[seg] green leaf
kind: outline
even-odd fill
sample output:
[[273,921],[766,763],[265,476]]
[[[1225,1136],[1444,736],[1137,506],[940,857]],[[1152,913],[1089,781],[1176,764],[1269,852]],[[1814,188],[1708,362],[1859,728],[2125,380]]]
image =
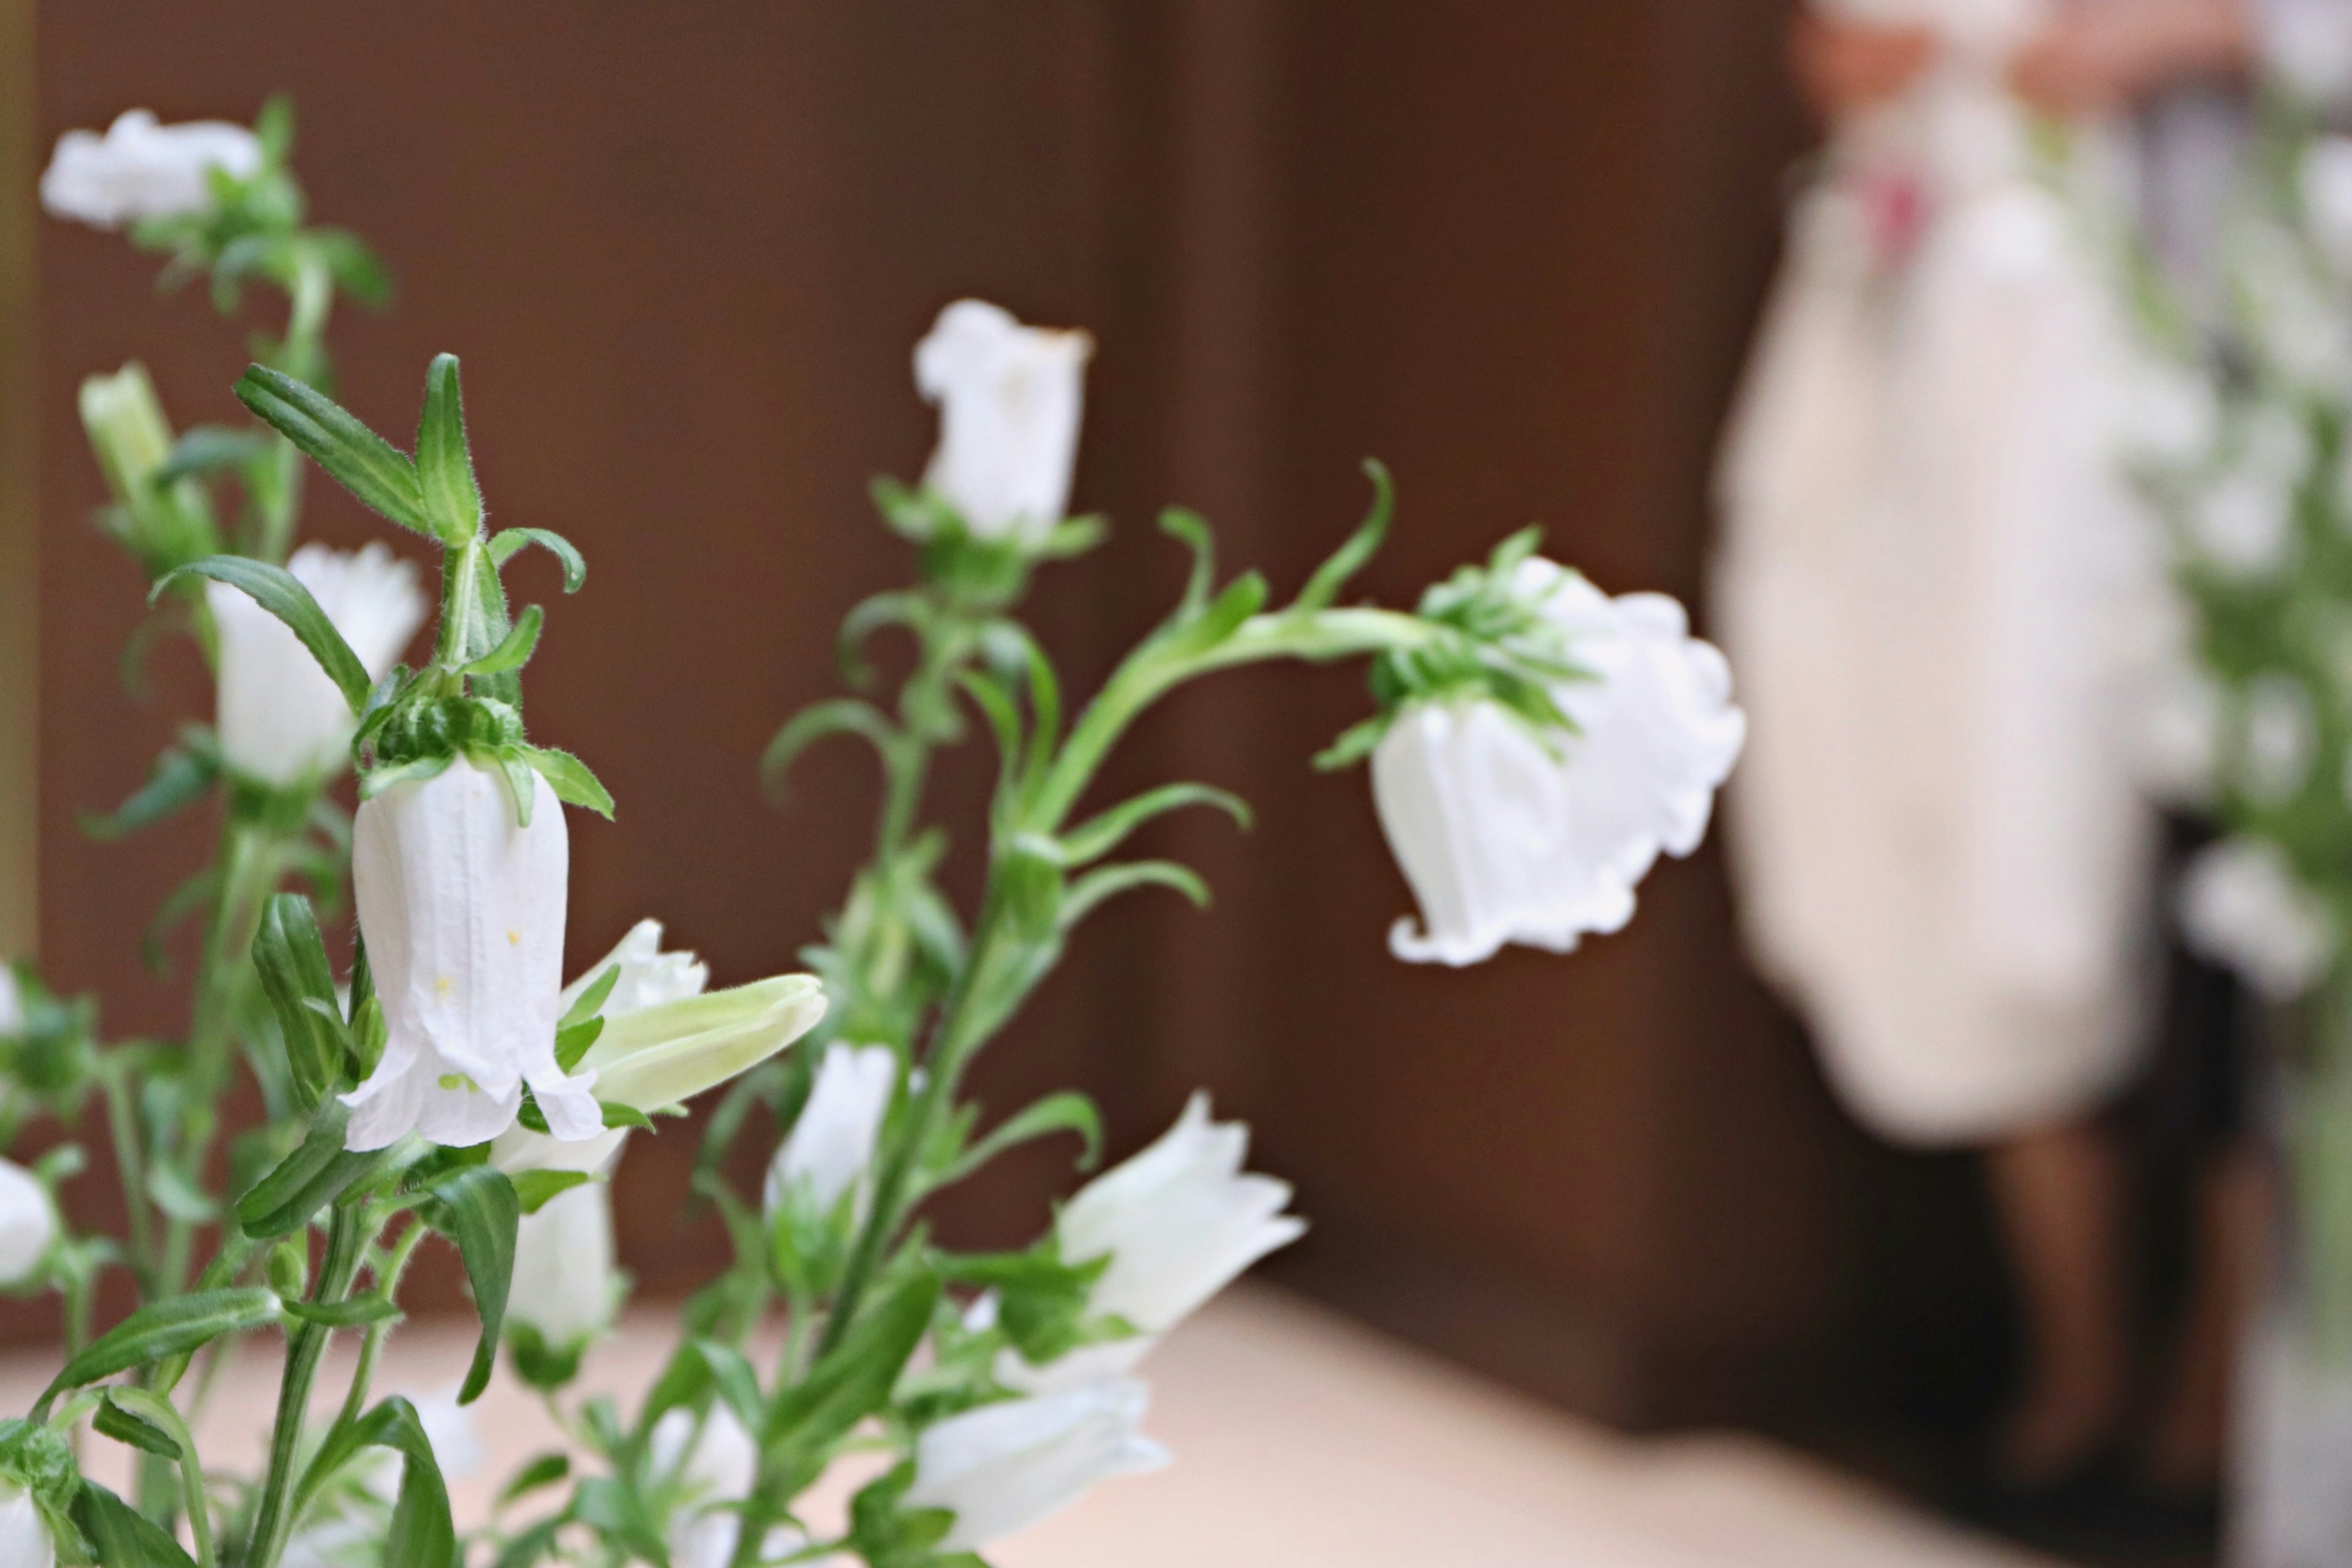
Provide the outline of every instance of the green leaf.
[[415,476],[425,512],[438,536],[447,544],[459,545],[473,538],[482,524],[483,508],[464,426],[458,358],[446,353],[436,355],[429,366],[416,442]]
[[177,1462],[183,1458],[183,1447],[160,1426],[143,1416],[124,1409],[110,1394],[103,1396],[93,1418],[93,1427],[98,1433],[142,1451]]
[[194,575],[222,582],[244,592],[289,627],[342,692],[355,717],[366,705],[372,684],[363,666],[307,588],[284,568],[242,556],[215,555],[182,566],[155,583],[150,602],[184,576]]
[[898,742],[898,731],[891,721],[871,703],[856,699],[835,699],[814,704],[794,715],[770,742],[759,766],[763,788],[772,801],[781,805],[786,797],[786,782],[791,766],[803,750],[818,740],[835,735],[855,735],[868,741],[887,763]]
[[89,1542],[101,1568],[195,1568],[192,1559],[177,1542],[106,1488],[84,1479],[73,1504],[72,1520]]
[[200,1191],[178,1166],[161,1162],[149,1169],[144,1185],[148,1195],[169,1218],[189,1225],[207,1225],[218,1217],[217,1206],[209,1195]]
[[634,1489],[608,1476],[583,1479],[576,1489],[572,1506],[575,1518],[631,1554],[651,1564],[668,1563],[666,1539],[644,1501]]
[[330,1328],[345,1328],[365,1326],[399,1318],[403,1315],[396,1302],[382,1295],[373,1293],[336,1302],[316,1303],[289,1300],[284,1305],[287,1315],[296,1320]]
[[382,1559],[384,1568],[455,1568],[457,1547],[446,1488],[430,1441],[413,1406],[404,1397],[389,1397],[354,1422],[338,1423],[304,1473],[297,1489],[293,1511],[298,1519],[320,1487],[364,1447],[383,1447],[400,1454],[405,1461]]
[[928,1268],[910,1273],[859,1317],[832,1352],[823,1357],[800,1384],[784,1392],[771,1409],[765,1438],[816,1452],[885,1405],[908,1359],[922,1340],[940,1294],[940,1279]]
[[352,1051],[331,966],[309,900],[294,893],[277,893],[266,901],[252,955],[265,994],[280,1026],[287,1055],[306,1110],[315,1106],[339,1085]]
[[139,1309],[71,1360],[43,1395],[39,1407],[45,1409],[58,1390],[89,1384],[137,1365],[194,1350],[222,1335],[264,1327],[277,1321],[281,1304],[274,1292],[257,1287],[204,1291],[162,1300]]
[[531,657],[541,630],[544,616],[540,606],[530,605],[526,608],[499,644],[488,652],[461,667],[460,673],[471,677],[502,674],[520,669]]
[[1211,900],[1210,889],[1198,874],[1183,865],[1165,860],[1149,860],[1102,867],[1077,879],[1071,885],[1061,909],[1060,921],[1063,931],[1070,930],[1104,901],[1121,893],[1144,887],[1164,887],[1181,893],[1199,908],[1206,908]]
[[559,1452],[550,1452],[540,1456],[520,1470],[500,1492],[499,1502],[503,1506],[535,1489],[558,1483],[568,1478],[572,1470],[568,1456]]
[[510,1178],[515,1187],[520,1210],[525,1215],[535,1214],[554,1197],[563,1192],[588,1183],[593,1179],[589,1173],[574,1171],[530,1170],[515,1173]]
[[1192,805],[1208,805],[1225,811],[1244,830],[1252,826],[1253,816],[1247,803],[1227,791],[1197,783],[1175,783],[1155,788],[1108,810],[1068,832],[1061,839],[1066,864],[1081,867],[1109,852],[1143,824],[1165,813]]
[[588,986],[578,994],[558,1023],[558,1036],[595,1020],[621,976],[622,965],[614,963],[602,971]]
[[1103,1137],[1098,1111],[1089,1098],[1074,1090],[1046,1096],[997,1126],[957,1159],[940,1182],[942,1185],[960,1181],[1012,1147],[1059,1131],[1076,1131],[1084,1143],[1077,1167],[1090,1171],[1099,1159]]
[[514,1184],[502,1173],[486,1164],[460,1170],[432,1187],[436,1205],[430,1212],[431,1223],[457,1244],[474,1295],[482,1330],[474,1360],[457,1397],[460,1405],[471,1404],[484,1391],[492,1371],[510,1286],[520,1205]]
[[319,1101],[302,1143],[239,1199],[235,1208],[240,1227],[248,1237],[265,1239],[289,1235],[308,1224],[319,1211],[374,1173],[387,1157],[388,1151],[360,1152],[345,1150],[344,1140],[350,1111],[341,1099],[331,1094]]
[[572,1073],[601,1036],[605,1023],[602,1017],[591,1016],[584,1021],[558,1030],[555,1044],[556,1058],[560,1068],[567,1074]]
[[192,426],[176,439],[166,460],[151,476],[148,483],[160,489],[185,477],[206,475],[225,468],[236,468],[268,458],[276,448],[273,440],[257,431],[214,426]]
[[79,818],[83,832],[99,840],[115,839],[169,817],[205,795],[219,773],[214,757],[173,746],[160,753],[149,780],[110,817],[85,814]]
[[656,1130],[650,1115],[644,1110],[624,1102],[599,1100],[604,1126],[608,1130],[616,1128],[650,1131]]
[[614,804],[607,790],[582,761],[561,750],[524,746],[519,749],[525,763],[545,778],[560,801],[596,812],[609,820],[614,816]]
[[249,410],[277,429],[366,506],[390,521],[429,536],[439,537],[427,516],[419,479],[412,460],[319,391],[279,372],[259,364],[252,364],[232,389]]
[[1344,585],[1378,551],[1392,518],[1395,494],[1390,474],[1379,460],[1367,458],[1363,467],[1376,491],[1371,510],[1354,533],[1317,570],[1297,599],[1294,608],[1311,611],[1330,606]]
[[536,544],[554,554],[562,564],[565,593],[577,593],[584,584],[585,563],[581,552],[567,540],[551,531],[520,526],[501,531],[489,539],[489,549],[493,561],[501,567],[527,545]]

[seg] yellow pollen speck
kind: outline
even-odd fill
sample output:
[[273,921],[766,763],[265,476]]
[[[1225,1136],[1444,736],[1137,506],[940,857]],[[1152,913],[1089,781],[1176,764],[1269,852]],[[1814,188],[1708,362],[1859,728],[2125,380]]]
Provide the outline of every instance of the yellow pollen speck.
[[444,976],[436,980],[435,990],[437,995],[447,995],[454,990],[454,982],[451,977]]
[[510,945],[520,946],[520,933],[510,929],[506,933]]

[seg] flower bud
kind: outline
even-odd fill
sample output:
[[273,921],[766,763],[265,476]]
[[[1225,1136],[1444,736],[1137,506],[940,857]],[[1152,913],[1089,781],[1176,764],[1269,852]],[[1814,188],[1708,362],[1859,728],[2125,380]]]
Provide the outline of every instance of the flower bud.
[[219,542],[209,501],[201,482],[187,477],[161,487],[152,481],[174,446],[173,433],[144,367],[134,362],[112,375],[89,375],[81,384],[78,399],[83,426],[115,502],[101,517],[102,525],[136,556],[152,579],[219,551]]
[[34,1283],[60,1232],[58,1221],[50,1193],[29,1170],[0,1158],[0,1289],[21,1289]]
[[542,777],[528,774],[535,797],[528,826],[521,825],[506,778],[461,756],[433,778],[397,784],[361,805],[354,823],[352,877],[360,924],[386,1026],[385,1050],[373,1073],[344,1100],[354,1110],[345,1139],[352,1150],[382,1149],[411,1131],[445,1146],[467,1146],[491,1140],[513,1123],[527,1082],[556,1140],[594,1139],[604,1131],[590,1073],[567,1078],[554,1058],[568,877],[568,835],[561,805]]
[[[274,786],[286,787],[337,771],[344,761],[355,723],[344,696],[288,626],[241,590],[215,581],[204,585],[218,637],[217,723],[222,755],[235,772]],[[371,543],[352,553],[310,543],[293,552],[287,568],[312,595],[373,679],[387,672],[423,621],[427,607],[412,563],[397,560],[380,543]]]
[[1371,773],[1376,804],[1384,831],[1423,910],[1423,932],[1400,920],[1390,939],[1398,958],[1461,965],[1483,961],[1511,941],[1565,952],[1585,933],[1617,931],[1632,917],[1635,888],[1662,852],[1686,856],[1705,835],[1715,790],[1727,774],[1744,739],[1745,717],[1729,702],[1730,671],[1714,647],[1690,637],[1681,605],[1662,595],[1638,594],[1611,598],[1551,562],[1534,558],[1519,563],[1512,589],[1564,634],[1570,657],[1591,679],[1560,682],[1550,696],[1576,730],[1541,737],[1491,700],[1445,697],[1413,703],[1399,715],[1373,754]]
[[1260,1258],[1304,1234],[1305,1221],[1282,1212],[1292,1197],[1289,1184],[1264,1175],[1242,1173],[1249,1138],[1245,1124],[1211,1122],[1208,1096],[1195,1092],[1177,1122],[1153,1144],[1084,1186],[1056,1215],[1055,1233],[1062,1262],[1076,1265],[1108,1257],[1109,1264],[1088,1290],[1087,1317],[1122,1319],[1139,1334],[1080,1348],[1036,1369],[1010,1351],[1000,1360],[996,1376],[1009,1386],[1034,1391],[1061,1388],[1126,1373],[1137,1365],[1161,1337]]
[[949,1510],[956,1521],[938,1547],[942,1552],[972,1552],[1035,1522],[1070,1504],[1102,1479],[1160,1468],[1170,1461],[1166,1450],[1139,1433],[1149,1401],[1147,1387],[1136,1380],[1108,1380],[1051,1394],[987,1405],[936,1423],[920,1433],[916,1445],[916,1478],[902,1500],[908,1508]]
[[772,1215],[789,1202],[802,1204],[816,1215],[830,1215],[844,1196],[861,1183],[872,1162],[880,1129],[898,1082],[898,1058],[888,1047],[835,1044],[827,1047],[807,1101],[772,1163],[764,1188],[764,1205]]
[[641,1008],[608,1023],[580,1065],[594,1076],[600,1098],[651,1113],[679,1104],[767,1059],[822,1021],[827,1005],[822,985],[814,976],[793,973],[709,994],[685,997]]
[[940,408],[940,439],[926,474],[927,483],[956,509],[972,535],[1038,544],[1064,519],[1075,461],[1082,414],[1085,367],[1093,347],[1087,333],[1026,327],[1000,307],[966,299],[947,306],[915,353],[916,381],[922,396]]
[[244,126],[212,120],[162,126],[149,110],[123,110],[102,136],[85,129],[69,130],[60,137],[40,183],[41,204],[53,216],[110,230],[139,219],[200,213],[212,205],[210,172],[216,168],[237,179],[249,178],[260,166],[263,152],[254,133]]

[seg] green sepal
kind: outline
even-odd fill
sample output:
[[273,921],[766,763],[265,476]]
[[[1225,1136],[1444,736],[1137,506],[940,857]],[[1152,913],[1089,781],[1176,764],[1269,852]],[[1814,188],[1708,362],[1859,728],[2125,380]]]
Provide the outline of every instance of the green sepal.
[[613,797],[584,763],[568,752],[554,749],[523,746],[516,748],[522,761],[546,779],[558,800],[593,811],[610,820],[615,812]]
[[183,1458],[183,1447],[168,1433],[144,1416],[127,1410],[110,1394],[103,1394],[92,1419],[93,1429],[101,1435],[137,1449],[158,1456],[176,1463]]
[[517,618],[503,639],[488,652],[459,668],[459,674],[471,678],[504,674],[520,669],[531,658],[543,626],[544,613],[539,605],[530,605]]
[[1330,606],[1346,583],[1367,563],[1381,544],[1392,518],[1395,500],[1392,480],[1385,466],[1375,458],[1366,458],[1363,467],[1375,489],[1373,503],[1367,516],[1353,534],[1318,567],[1294,603],[1294,609],[1310,611]]
[[520,1210],[523,1215],[536,1214],[551,1199],[564,1192],[594,1181],[593,1177],[583,1171],[530,1170],[513,1173],[510,1178],[515,1187]]
[[64,1435],[37,1421],[12,1417],[0,1419],[0,1475],[22,1487],[32,1500],[65,1563],[89,1564],[93,1559],[74,1516],[78,1492],[82,1485],[71,1445]]
[[359,500],[388,520],[430,537],[441,537],[429,516],[415,463],[322,393],[284,374],[257,363],[249,366],[233,388],[240,402],[314,460]]
[[559,1028],[555,1041],[555,1056],[559,1067],[565,1074],[571,1074],[602,1035],[604,1026],[604,1018],[592,1016],[583,1022]]
[[1079,1134],[1083,1144],[1076,1164],[1080,1171],[1090,1171],[1098,1163],[1104,1140],[1099,1113],[1089,1097],[1076,1091],[1063,1091],[1045,1096],[1003,1121],[955,1158],[936,1184],[944,1185],[961,1181],[1012,1147],[1058,1132],[1068,1131]]
[[504,529],[489,538],[488,548],[494,563],[502,567],[527,545],[537,544],[556,556],[562,566],[564,593],[577,593],[584,584],[585,562],[580,552],[565,537],[548,530],[528,527]]
[[1017,1253],[940,1258],[941,1273],[959,1283],[982,1286],[998,1293],[998,1328],[1032,1365],[1045,1365],[1087,1342],[1087,1309],[1092,1288],[1110,1264],[1110,1254],[1074,1265],[1061,1260],[1057,1240],[1050,1234],[1031,1249]]
[[559,1037],[564,1032],[598,1020],[598,1016],[621,977],[622,966],[616,963],[608,965],[579,994],[557,1023]]
[[307,588],[286,569],[244,556],[215,555],[181,566],[158,581],[151,591],[150,603],[184,577],[198,576],[218,581],[242,591],[289,627],[342,693],[355,717],[367,706],[373,683],[361,662]]
[[429,365],[416,441],[415,477],[425,514],[434,531],[446,546],[461,545],[475,536],[482,525],[483,505],[465,432],[457,357],[446,352],[436,356]]
[[516,1321],[508,1325],[505,1333],[509,1364],[518,1378],[529,1387],[551,1393],[566,1386],[576,1377],[586,1346],[586,1337],[560,1345],[551,1344],[534,1325]]

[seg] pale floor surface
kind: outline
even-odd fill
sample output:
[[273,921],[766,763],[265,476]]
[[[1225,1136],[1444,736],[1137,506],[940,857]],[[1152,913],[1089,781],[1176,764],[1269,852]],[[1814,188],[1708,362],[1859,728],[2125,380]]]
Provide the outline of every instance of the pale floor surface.
[[[991,1552],[1000,1568],[2057,1568],[2053,1563],[1927,1521],[1888,1497],[1769,1442],[1732,1434],[1632,1440],[1557,1413],[1271,1289],[1242,1287],[1214,1304],[1158,1350],[1148,1367],[1156,1400],[1147,1429],[1177,1454],[1172,1469],[1105,1484],[1074,1509]],[[461,1524],[478,1522],[512,1466],[551,1445],[550,1415],[502,1372],[474,1412],[488,1462],[452,1484]],[[239,1466],[258,1459],[274,1395],[277,1355],[257,1349],[228,1370],[203,1425],[207,1449]],[[378,1389],[421,1394],[455,1385],[470,1352],[470,1338],[454,1320],[412,1325],[393,1337]],[[632,1394],[648,1384],[670,1346],[658,1316],[645,1312],[589,1358],[583,1388]],[[18,1351],[0,1359],[0,1411],[23,1411],[55,1365],[47,1356]],[[91,1448],[93,1472],[114,1480],[121,1450],[100,1439]],[[812,1522],[828,1523],[860,1475],[836,1483]],[[340,1391],[348,1361],[331,1363],[320,1386]]]

